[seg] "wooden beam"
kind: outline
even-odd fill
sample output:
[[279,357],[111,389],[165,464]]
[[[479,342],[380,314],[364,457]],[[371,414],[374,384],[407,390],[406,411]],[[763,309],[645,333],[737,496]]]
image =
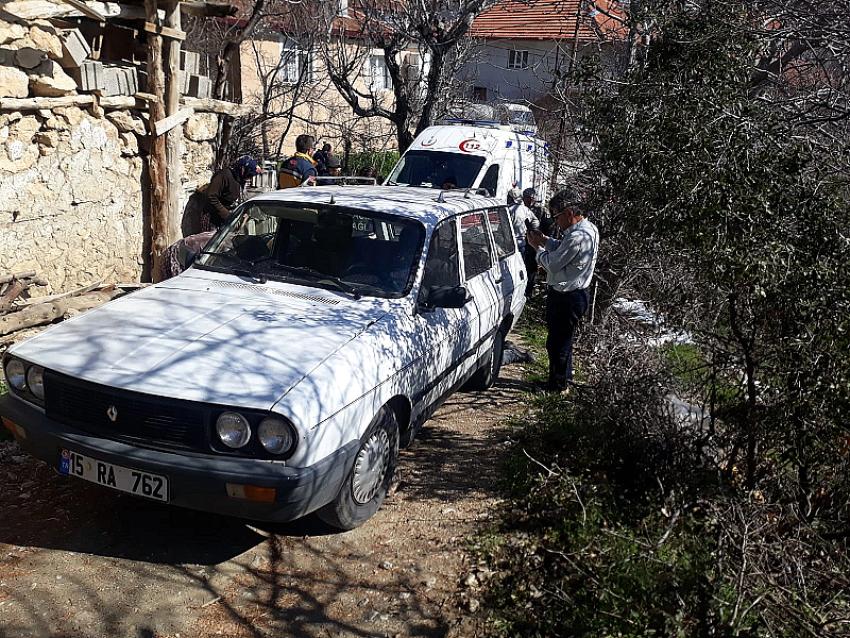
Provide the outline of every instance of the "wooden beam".
[[[0,6],[4,12],[26,20],[69,17],[91,16],[84,13],[81,9],[69,4],[51,2],[47,0],[13,0]],[[113,2],[104,2],[88,0],[78,0],[88,11],[96,13],[104,19],[110,19],[117,18],[131,20],[146,18],[146,13],[143,7]]]
[[184,96],[181,101],[187,106],[191,107],[197,112],[210,112],[235,117],[239,117],[247,115],[251,113],[252,109],[249,105],[230,102],[209,98],[195,98]]
[[184,108],[176,113],[154,123],[154,135],[159,136],[164,134],[186,121],[195,111],[191,108]]
[[59,0],[73,7],[79,11],[85,16],[100,22],[106,22],[106,17],[96,9],[90,7],[80,0]]
[[99,99],[99,105],[105,109],[130,109],[134,108],[142,110],[146,108],[146,104],[133,96],[125,96],[105,96]]
[[[156,281],[162,270],[164,252],[168,245],[167,151],[165,137],[156,134],[155,123],[166,118],[164,103],[165,81],[163,67],[163,47],[162,36],[150,32],[147,36],[147,71],[148,75],[147,88],[158,99],[149,103],[150,115],[149,125],[153,138],[150,143],[148,166],[150,185],[149,211],[150,227],[151,269],[152,278]],[[145,8],[148,20],[154,22],[157,18],[157,0],[145,0]]]
[[[167,231],[169,245],[181,236],[182,211],[179,205],[182,188],[183,164],[181,154],[181,145],[183,138],[182,128],[176,126],[167,134],[166,141],[168,192]],[[166,117],[174,117],[180,113],[180,96],[182,85],[179,74],[181,51],[181,41],[174,39],[167,41],[165,76],[166,83],[164,96]],[[178,31],[182,31],[180,3],[176,0],[171,0],[165,6],[164,27]],[[188,112],[193,112],[191,108],[187,108]]]
[[160,26],[146,21],[144,25],[144,30],[149,33],[154,33],[173,40],[182,41],[186,40],[186,33],[179,29],[172,28],[165,26]]
[[84,106],[93,104],[95,99],[92,95],[72,95],[71,96],[53,97],[15,98],[0,98],[0,111],[23,111],[55,108],[73,106]]
[[136,92],[134,95],[135,98],[149,103],[158,101],[160,99],[155,95],[150,93],[144,92]]

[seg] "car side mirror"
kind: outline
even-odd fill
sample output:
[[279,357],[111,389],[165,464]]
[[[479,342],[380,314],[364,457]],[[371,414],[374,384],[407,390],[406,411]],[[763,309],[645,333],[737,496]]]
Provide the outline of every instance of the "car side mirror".
[[424,305],[431,308],[461,308],[472,300],[472,296],[464,286],[459,285],[451,287],[434,287],[429,289],[426,294],[424,300]]

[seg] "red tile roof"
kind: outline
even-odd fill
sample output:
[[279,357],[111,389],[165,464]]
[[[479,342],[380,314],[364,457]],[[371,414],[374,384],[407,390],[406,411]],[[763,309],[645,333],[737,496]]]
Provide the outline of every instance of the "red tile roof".
[[616,39],[623,37],[623,24],[618,18],[625,16],[621,4],[616,0],[541,0],[503,0],[477,17],[473,23],[470,33],[473,37],[487,39],[553,40],[577,38],[581,40]]

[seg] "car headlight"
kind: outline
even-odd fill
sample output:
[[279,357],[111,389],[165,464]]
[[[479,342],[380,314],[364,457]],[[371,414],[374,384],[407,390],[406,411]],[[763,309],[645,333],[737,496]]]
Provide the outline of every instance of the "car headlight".
[[251,435],[251,428],[246,418],[238,413],[232,412],[225,412],[219,416],[216,422],[216,429],[221,442],[228,447],[232,449],[238,449],[243,447],[250,441]]
[[271,417],[266,417],[260,424],[258,430],[258,438],[261,444],[266,451],[272,454],[281,454],[290,450],[294,442],[294,438],[291,427],[282,419]]
[[25,389],[26,385],[26,373],[24,364],[20,360],[14,359],[10,359],[5,366],[5,375],[8,383],[13,389],[21,391]]
[[30,392],[38,399],[44,401],[44,368],[34,365],[29,367],[26,374],[26,384]]

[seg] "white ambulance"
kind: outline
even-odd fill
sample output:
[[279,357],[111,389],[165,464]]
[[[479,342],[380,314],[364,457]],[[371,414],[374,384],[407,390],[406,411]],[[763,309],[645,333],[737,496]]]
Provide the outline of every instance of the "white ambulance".
[[385,185],[425,187],[439,189],[485,189],[488,195],[504,201],[510,188],[535,188],[538,200],[546,200],[552,171],[548,146],[542,139],[526,132],[513,130],[511,125],[489,120],[446,120],[439,125],[430,127],[417,136],[388,176]]

